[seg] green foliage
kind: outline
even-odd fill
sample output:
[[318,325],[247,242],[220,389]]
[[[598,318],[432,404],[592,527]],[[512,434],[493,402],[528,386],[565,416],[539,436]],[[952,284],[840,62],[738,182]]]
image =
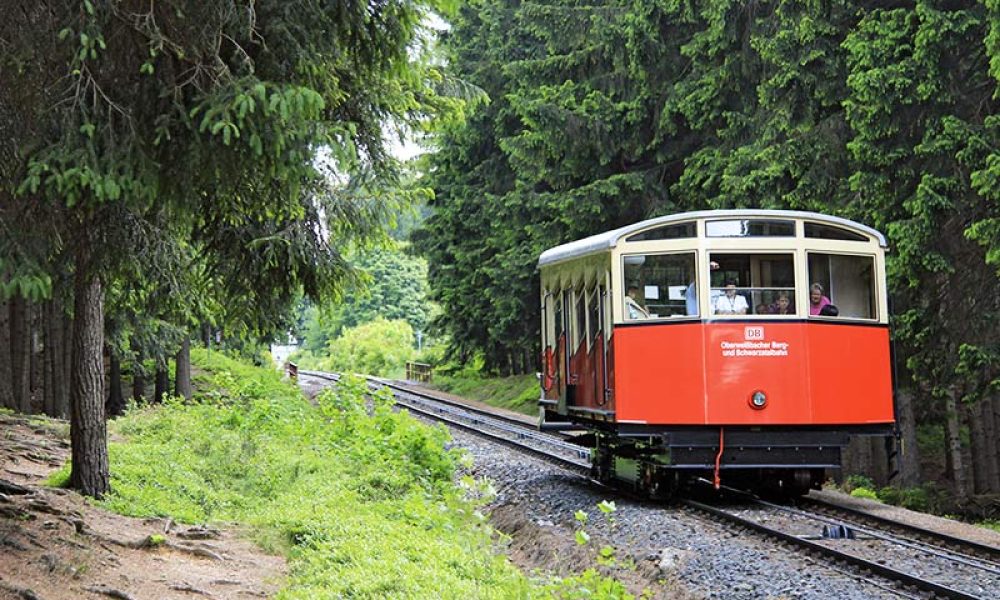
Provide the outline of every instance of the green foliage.
[[559,0],[542,4],[482,0],[459,11],[447,42],[456,74],[487,91],[492,102],[475,106],[466,122],[443,130],[425,182],[434,190],[433,214],[413,237],[416,246],[429,260],[433,297],[445,308],[437,324],[450,334],[451,356],[462,362],[481,355],[490,372],[530,372],[537,368],[538,283],[535,261],[544,248],[647,217],[693,209],[752,207],[816,210],[859,220],[887,232],[891,249],[888,270],[896,318],[897,352],[921,387],[935,394],[958,388],[972,401],[996,385],[1000,313],[1000,122],[996,100],[1000,70],[1000,3],[919,1],[893,5],[832,1],[820,7],[800,2],[597,2],[584,5]]
[[304,349],[317,356],[325,354],[327,344],[342,334],[345,328],[350,328],[373,321],[377,318],[407,321],[414,331],[426,332],[432,308],[427,297],[427,270],[425,260],[405,254],[405,246],[362,251],[352,262],[352,266],[359,270],[364,278],[337,303],[322,309],[309,305],[305,310],[301,335]]
[[390,377],[400,377],[405,369],[405,363],[415,354],[413,333],[408,322],[401,320],[389,321],[382,318],[344,331],[341,336],[329,342],[327,358],[317,360],[313,363],[306,362],[302,364],[314,364],[322,370],[337,372],[358,373]]
[[869,488],[865,487],[858,487],[849,492],[852,497],[864,498],[874,500],[879,500],[878,494],[873,490]]
[[314,407],[294,387],[282,382],[274,371],[247,367],[220,354],[193,351],[193,360],[204,371],[199,404],[186,404],[172,399],[160,407],[134,411],[113,423],[113,429],[127,442],[112,444],[113,491],[104,504],[124,514],[139,516],[170,516],[183,522],[238,521],[251,525],[259,542],[288,554],[291,568],[289,580],[279,598],[350,597],[537,597],[542,594],[493,550],[491,531],[461,488],[452,484],[456,453],[445,449],[447,431],[422,425],[404,413],[393,412],[389,396],[378,395],[370,412],[366,408],[364,381],[350,380],[318,397]]
[[538,380],[534,374],[503,377],[485,377],[472,368],[456,372],[450,375],[444,375],[435,370],[433,381],[433,387],[460,396],[537,417],[540,391]]
[[1000,533],[1000,521],[992,520],[989,520],[978,523],[979,526],[987,528]]
[[595,569],[588,569],[579,575],[568,577],[548,587],[547,591],[550,597],[561,600],[591,599],[596,600],[632,600],[636,597],[629,593],[623,584],[611,578],[606,577]]
[[[593,569],[588,569],[579,575],[568,577],[550,586],[548,591],[552,598],[589,598],[628,599],[634,598],[619,581]],[[593,537],[585,530],[590,520],[589,513],[578,509],[573,515],[578,527],[575,532],[575,540],[578,545],[587,546]],[[617,567],[616,552],[612,546],[605,545],[595,551],[595,560],[601,566],[609,569]],[[614,520],[612,515],[617,509],[613,501],[604,500],[597,504],[598,509],[610,526],[614,528]],[[645,591],[643,597],[647,596]]]
[[883,502],[920,512],[938,512],[940,507],[941,493],[939,489],[936,494],[933,487],[929,486],[923,487],[899,488],[889,486],[878,490],[878,499]]
[[71,465],[68,461],[67,463],[52,473],[44,480],[43,485],[56,488],[65,488],[69,486],[71,469]]
[[850,493],[859,488],[875,489],[875,485],[872,479],[866,475],[858,474],[851,474],[845,478],[843,486],[846,492]]

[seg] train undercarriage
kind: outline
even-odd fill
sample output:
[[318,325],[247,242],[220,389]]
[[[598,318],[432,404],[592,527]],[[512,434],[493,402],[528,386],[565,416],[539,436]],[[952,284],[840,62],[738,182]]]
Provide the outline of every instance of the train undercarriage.
[[857,430],[812,428],[691,427],[677,428],[619,426],[615,428],[606,423],[575,439],[591,448],[593,476],[599,481],[623,484],[642,494],[655,498],[668,498],[700,488],[725,486],[748,490],[770,497],[796,497],[820,488],[829,472],[840,468],[842,451],[847,445],[852,434],[891,436],[893,432],[882,426]]

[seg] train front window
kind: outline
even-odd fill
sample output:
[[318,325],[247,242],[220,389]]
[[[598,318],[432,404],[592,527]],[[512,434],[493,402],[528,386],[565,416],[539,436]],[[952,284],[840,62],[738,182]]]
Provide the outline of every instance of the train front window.
[[846,318],[869,319],[877,319],[874,279],[874,256],[844,255],[810,252],[808,256],[810,302],[809,308],[810,316],[834,316]]
[[635,320],[692,316],[697,316],[697,302],[693,313],[688,312],[688,294],[693,294],[697,288],[695,284],[695,254],[691,252],[671,254],[652,254],[628,255],[623,258],[624,304],[624,316],[626,320]]
[[750,315],[773,316],[796,316],[794,256],[790,253],[744,254],[712,253],[710,257],[711,271],[709,309],[712,316],[735,316]]

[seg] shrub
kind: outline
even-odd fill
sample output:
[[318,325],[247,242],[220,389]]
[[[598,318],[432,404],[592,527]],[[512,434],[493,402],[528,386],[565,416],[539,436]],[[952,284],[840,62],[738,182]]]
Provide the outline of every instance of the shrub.
[[404,320],[389,321],[378,317],[375,321],[344,330],[343,334],[329,343],[329,359],[326,370],[384,376],[397,376],[402,374],[406,363],[415,353],[412,327]]
[[878,490],[879,499],[884,502],[917,511],[935,514],[940,514],[950,505],[949,494],[944,490],[938,487],[933,483],[927,483],[920,486],[907,488],[887,487]]
[[845,478],[843,486],[844,490],[849,493],[858,488],[866,488],[869,490],[874,490],[876,486],[871,478],[867,476],[859,474],[851,474]]
[[879,499],[877,493],[873,490],[869,488],[865,487],[858,487],[849,492],[852,497],[864,498],[878,501]]

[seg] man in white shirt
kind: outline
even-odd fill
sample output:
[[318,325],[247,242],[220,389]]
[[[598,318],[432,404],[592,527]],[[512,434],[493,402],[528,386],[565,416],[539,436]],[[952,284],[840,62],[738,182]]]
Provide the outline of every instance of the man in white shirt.
[[650,316],[648,311],[640,305],[639,305],[635,299],[639,291],[637,286],[628,286],[625,301],[625,307],[626,317],[631,320],[648,319]]
[[741,295],[737,294],[736,282],[731,280],[726,282],[725,293],[715,298],[713,302],[713,313],[719,315],[740,315],[747,314],[749,308],[746,299]]

